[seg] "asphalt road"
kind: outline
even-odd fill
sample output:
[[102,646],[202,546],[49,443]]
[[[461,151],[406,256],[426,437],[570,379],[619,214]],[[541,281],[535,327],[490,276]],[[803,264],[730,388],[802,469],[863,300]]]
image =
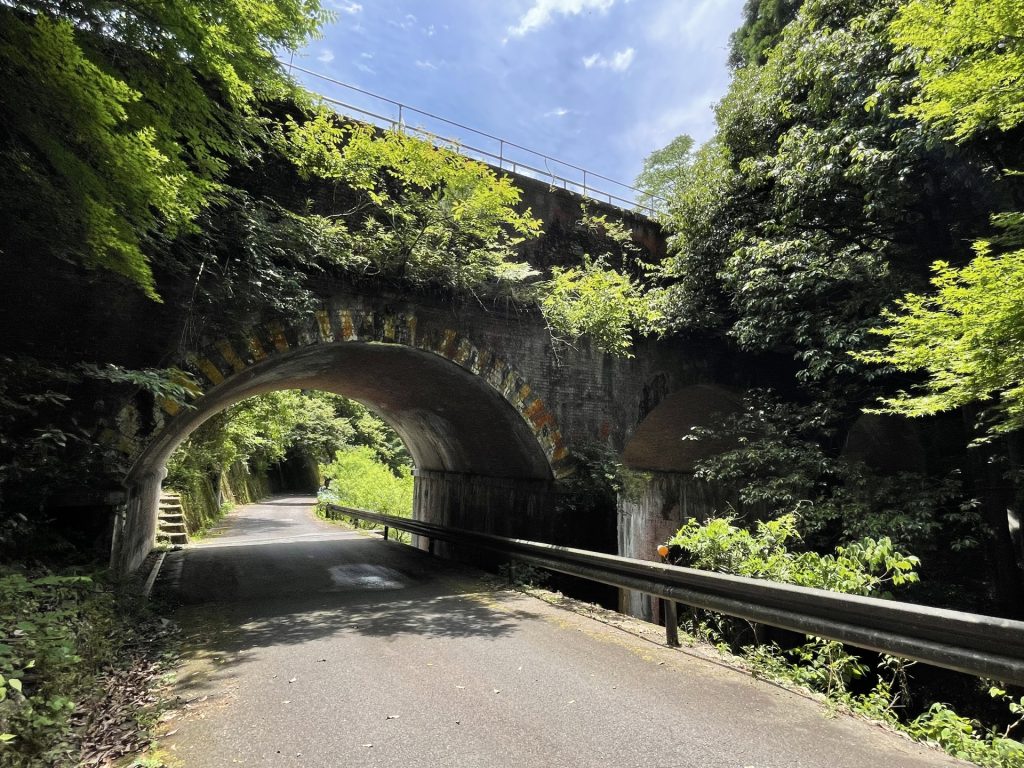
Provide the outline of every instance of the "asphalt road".
[[182,604],[175,614],[191,648],[176,685],[181,706],[167,716],[165,745],[185,768],[248,766],[459,768],[626,766],[711,768],[957,766],[966,765],[881,728],[845,715],[828,714],[820,703],[766,683],[688,651],[671,650],[623,630],[518,593],[488,588],[478,572],[435,559],[407,546],[343,529],[313,518],[309,497],[283,497],[235,511],[220,535],[168,556],[157,588]]

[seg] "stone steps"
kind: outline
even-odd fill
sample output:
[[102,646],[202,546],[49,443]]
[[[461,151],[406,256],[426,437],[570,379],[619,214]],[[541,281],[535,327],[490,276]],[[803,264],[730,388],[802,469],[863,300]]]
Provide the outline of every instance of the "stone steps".
[[156,537],[158,542],[165,542],[176,548],[186,545],[189,542],[180,497],[176,494],[164,492],[160,496],[158,510],[158,524]]

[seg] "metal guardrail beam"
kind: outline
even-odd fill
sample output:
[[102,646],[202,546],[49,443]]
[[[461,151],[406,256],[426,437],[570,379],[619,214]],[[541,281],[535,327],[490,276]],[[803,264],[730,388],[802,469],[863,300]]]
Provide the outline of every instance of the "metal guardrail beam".
[[722,574],[475,532],[335,505],[326,505],[338,513],[453,544],[477,547],[504,554],[521,562],[745,619],[841,642],[1011,684],[1024,685],[1024,622],[1001,618]]

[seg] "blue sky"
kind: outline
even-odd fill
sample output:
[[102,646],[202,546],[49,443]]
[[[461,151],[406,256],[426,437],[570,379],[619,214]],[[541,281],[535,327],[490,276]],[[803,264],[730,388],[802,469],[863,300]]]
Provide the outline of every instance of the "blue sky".
[[[713,131],[712,105],[723,95],[728,84],[727,51],[729,33],[739,24],[742,0],[433,0],[324,0],[337,16],[321,38],[295,54],[295,64],[623,181],[632,182],[647,154],[686,132],[701,142]],[[395,117],[397,109],[296,72],[312,90]],[[406,121],[447,135],[460,132],[415,115]],[[480,137],[455,136],[470,144],[486,144]]]

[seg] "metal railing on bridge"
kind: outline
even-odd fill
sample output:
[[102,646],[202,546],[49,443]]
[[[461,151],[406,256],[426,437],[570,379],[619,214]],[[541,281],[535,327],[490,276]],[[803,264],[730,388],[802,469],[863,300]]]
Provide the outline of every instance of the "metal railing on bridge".
[[[324,92],[325,88],[310,89],[326,103],[346,116],[384,128],[412,134],[502,170],[546,182],[552,185],[625,210],[633,210],[650,217],[656,210],[654,203],[663,199],[630,185],[463,124],[382,96],[291,63],[287,63],[288,68],[317,79],[321,84],[342,90],[346,98],[337,98]],[[357,98],[365,101],[363,106],[353,103]],[[452,136],[453,132],[463,133],[461,137]]]
[[678,602],[781,628],[840,641],[864,649],[885,653],[1011,684],[1024,685],[1024,622],[894,601],[847,594],[711,572],[463,530],[410,519],[334,505],[326,506],[337,513],[384,526],[401,530],[427,538],[432,552],[434,540],[489,550],[530,565],[664,598],[671,606]]

